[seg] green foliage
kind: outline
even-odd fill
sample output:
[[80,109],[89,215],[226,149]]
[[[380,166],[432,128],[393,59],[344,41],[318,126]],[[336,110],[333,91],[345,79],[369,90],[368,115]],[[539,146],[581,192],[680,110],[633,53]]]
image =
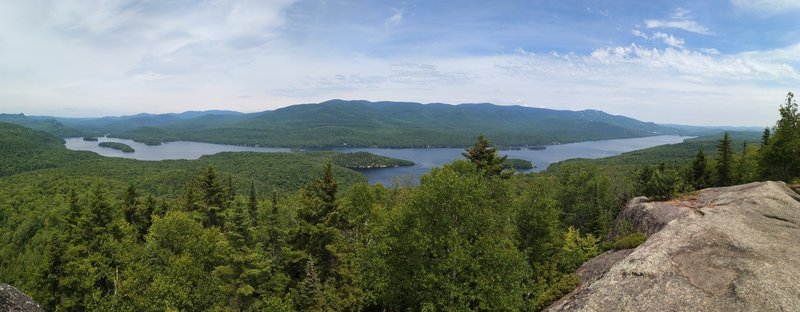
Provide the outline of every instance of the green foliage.
[[574,272],[581,264],[600,253],[599,243],[599,239],[594,236],[590,233],[583,236],[576,228],[569,227],[564,239],[564,243],[561,249],[558,257],[559,263],[559,268],[561,272]]
[[582,232],[591,233],[603,237],[610,229],[610,224],[619,211],[620,204],[613,191],[610,178],[594,166],[576,165],[563,166],[557,173],[560,189],[558,200],[563,210],[563,223],[574,227]]
[[538,297],[536,303],[536,310],[542,310],[560,298],[576,289],[580,284],[580,280],[576,274],[570,273],[561,276]]
[[635,248],[645,241],[646,241],[647,237],[644,233],[639,232],[635,232],[618,238],[613,241],[611,245],[612,249],[618,250]]
[[[349,311],[378,310],[525,310],[540,306],[575,287],[569,273],[598,252],[598,236],[606,232],[621,202],[629,193],[626,180],[592,166],[567,166],[567,171],[499,178],[466,161],[458,161],[425,175],[418,187],[370,185],[353,178],[353,172],[330,163],[321,163],[331,155],[311,153],[279,154],[225,153],[190,161],[147,162],[91,156],[0,178],[0,279],[17,285],[50,310],[110,311],[300,310]],[[50,135],[22,130],[23,136],[6,139],[31,145],[26,150],[39,150],[46,159],[72,154]],[[565,213],[587,213],[597,220],[561,216]],[[569,228],[575,222],[586,229]]]
[[733,181],[732,165],[733,159],[729,134],[726,132],[720,141],[718,146],[718,150],[716,172],[716,186],[729,186]]
[[780,118],[776,124],[771,134],[766,130],[761,140],[769,142],[766,146],[762,147],[760,154],[760,165],[762,169],[762,174],[765,178],[784,181],[789,181],[793,178],[800,176],[800,158],[796,157],[800,154],[800,113],[793,93],[789,92],[786,97],[785,103],[779,107]]
[[457,161],[450,165],[432,170],[430,174],[423,176],[419,187],[397,216],[389,245],[387,259],[390,270],[388,296],[392,308],[400,310],[442,309],[455,310],[516,310],[522,308],[525,290],[525,281],[529,268],[522,255],[515,247],[515,228],[511,222],[512,207],[504,183],[497,179],[486,179],[476,167],[463,161]]
[[642,195],[655,200],[667,200],[672,198],[679,193],[685,191],[687,188],[678,170],[672,168],[668,168],[663,164],[655,168],[648,166],[644,167],[638,172],[637,185],[637,194]]
[[702,150],[698,150],[697,154],[691,165],[691,168],[689,174],[688,181],[694,188],[698,190],[707,187],[710,183],[709,178],[707,161],[705,155]]
[[511,168],[517,170],[526,170],[533,169],[534,167],[531,161],[522,159],[518,159],[508,158],[510,159],[506,159],[505,164],[506,167]]
[[119,150],[125,153],[132,153],[136,151],[133,148],[126,144],[117,142],[102,142],[98,144],[99,145],[97,146]]
[[480,171],[484,173],[485,176],[499,176],[507,179],[514,172],[504,172],[507,168],[506,161],[508,156],[498,156],[496,147],[492,147],[490,143],[482,133],[477,139],[473,146],[467,148],[462,154],[468,160]]

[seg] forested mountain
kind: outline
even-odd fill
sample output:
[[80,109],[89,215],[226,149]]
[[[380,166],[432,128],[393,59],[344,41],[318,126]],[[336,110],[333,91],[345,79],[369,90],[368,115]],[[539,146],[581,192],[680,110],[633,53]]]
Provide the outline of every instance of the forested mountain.
[[11,123],[46,132],[58,137],[75,137],[84,135],[84,131],[66,126],[52,117],[31,118],[23,114],[10,114],[0,113],[0,122],[7,123]]
[[331,100],[323,103],[295,105],[271,111],[246,115],[235,118],[190,120],[161,126],[156,129],[142,128],[114,135],[149,142],[180,139],[185,140],[269,146],[382,146],[400,147],[421,146],[467,146],[480,132],[494,138],[495,143],[503,145],[534,145],[614,138],[636,137],[660,134],[677,134],[677,130],[620,116],[615,116],[592,110],[573,112],[515,106],[502,106],[487,104],[465,104],[459,105]]
[[[323,103],[294,105],[272,111],[244,114],[227,111],[188,112],[179,114],[143,114],[119,117],[85,118],[32,117],[10,122],[22,124],[42,121],[46,118],[71,129],[77,129],[88,135],[102,135],[108,133],[113,137],[128,138],[150,144],[179,140],[248,145],[296,147],[369,146],[402,147],[443,146],[463,147],[470,144],[475,137],[482,133],[492,138],[496,144],[511,146],[538,145],[605,139],[639,137],[663,134],[695,134],[709,131],[702,128],[678,129],[593,110],[573,111],[487,104],[463,104],[459,105],[331,100]],[[49,132],[60,136],[61,132]]]

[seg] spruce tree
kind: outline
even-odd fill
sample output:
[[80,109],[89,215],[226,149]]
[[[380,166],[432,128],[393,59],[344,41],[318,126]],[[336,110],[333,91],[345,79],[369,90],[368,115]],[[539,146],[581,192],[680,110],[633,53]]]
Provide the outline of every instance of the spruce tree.
[[732,153],[729,134],[726,131],[722,140],[721,139],[718,146],[717,165],[716,169],[717,175],[717,186],[727,186],[731,185],[732,181]]
[[497,176],[504,178],[509,177],[514,173],[510,171],[504,172],[507,168],[506,162],[507,156],[498,157],[496,147],[491,146],[489,141],[482,133],[477,139],[473,146],[466,148],[466,150],[461,154],[466,158],[488,177]]
[[249,195],[248,202],[248,212],[252,221],[253,226],[256,227],[259,225],[258,210],[257,196],[255,188],[254,182],[251,182]]
[[200,181],[200,187],[202,191],[205,216],[205,223],[206,227],[216,226],[220,228],[224,226],[223,215],[224,212],[226,195],[217,178],[213,167],[209,166],[205,175]]

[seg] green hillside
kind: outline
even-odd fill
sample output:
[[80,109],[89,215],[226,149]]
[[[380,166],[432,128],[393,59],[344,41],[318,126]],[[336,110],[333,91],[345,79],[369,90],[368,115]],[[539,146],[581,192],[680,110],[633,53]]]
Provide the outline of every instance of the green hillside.
[[[573,159],[553,164],[548,169],[557,170],[559,166],[568,163],[588,163],[607,168],[624,168],[633,169],[648,165],[658,165],[662,163],[675,166],[684,165],[691,161],[700,149],[707,155],[715,155],[717,152],[717,147],[724,133],[717,133],[715,134],[688,139],[680,143],[662,145],[635,151],[628,152],[615,156],[592,160],[588,159]],[[756,146],[760,145],[761,133],[755,132],[728,132],[731,139],[731,145],[734,152],[741,152],[746,141],[748,146]]]
[[[155,194],[174,194],[181,191],[190,178],[212,165],[224,176],[231,176],[233,182],[243,187],[253,183],[266,189],[275,189],[281,191],[295,191],[311,180],[315,173],[320,171],[325,162],[336,153],[321,154],[289,153],[223,153],[202,157],[196,160],[143,161],[128,159],[103,157],[91,152],[66,150],[62,140],[46,133],[7,123],[0,123],[0,176],[20,175],[20,180],[29,177],[60,179],[70,177],[90,177],[111,180],[121,184],[139,184]],[[366,181],[365,177],[359,173],[336,165],[334,171],[344,186]]]
[[217,143],[296,147],[349,146],[415,147],[430,146],[466,146],[479,134],[484,133],[500,145],[509,146],[537,145],[581,141],[684,133],[678,130],[621,116],[610,115],[596,110],[568,111],[486,104],[465,104],[459,105],[331,100],[323,103],[295,105],[271,111],[242,115],[211,115],[153,126],[149,125],[121,132],[112,132],[112,136],[132,139],[150,144],[175,140],[185,140]]

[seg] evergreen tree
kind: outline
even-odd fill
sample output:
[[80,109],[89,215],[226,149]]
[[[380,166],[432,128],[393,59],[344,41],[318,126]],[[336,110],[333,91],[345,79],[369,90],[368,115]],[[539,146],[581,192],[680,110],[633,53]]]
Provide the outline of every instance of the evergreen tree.
[[511,171],[504,172],[507,168],[506,160],[507,156],[498,157],[496,148],[492,146],[487,138],[482,133],[478,138],[473,146],[467,148],[462,154],[465,157],[487,176],[499,176],[503,178],[508,178],[514,173]]
[[217,178],[213,167],[209,166],[206,173],[200,181],[200,187],[202,191],[205,216],[205,223],[206,227],[215,226],[222,228],[224,226],[223,217],[225,206],[226,196]]
[[323,288],[319,278],[315,263],[313,258],[309,258],[306,263],[305,272],[305,276],[302,281],[300,292],[299,310],[306,312],[319,312],[324,311],[325,303],[323,292]]
[[768,179],[788,181],[796,177],[800,176],[800,157],[796,156],[800,154],[800,113],[798,113],[798,106],[794,98],[794,93],[787,93],[786,102],[779,108],[780,118],[768,139],[768,144],[761,147],[760,162],[763,176]]
[[129,185],[126,191],[125,196],[123,200],[123,213],[124,211],[126,221],[131,224],[135,222],[134,221],[137,205],[138,206],[137,192],[134,185]]
[[251,182],[249,195],[248,202],[248,212],[252,221],[254,227],[260,226],[259,225],[258,206],[258,202],[254,182]]
[[239,311],[245,310],[254,302],[258,295],[256,290],[261,282],[268,280],[269,266],[269,261],[260,250],[260,246],[254,244],[250,216],[243,205],[234,203],[231,215],[226,219],[225,234],[232,248],[231,253],[227,255],[226,264],[216,268],[214,272],[218,275],[223,282],[220,287],[229,298],[229,303]]
[[694,189],[699,190],[708,187],[707,161],[704,153],[702,149],[699,149],[697,154],[693,162],[692,162],[689,180],[690,183]]
[[335,257],[328,247],[338,239],[339,235],[335,227],[338,221],[334,213],[336,209],[336,195],[338,186],[332,172],[332,164],[328,161],[323,168],[323,174],[302,191],[301,206],[298,212],[300,223],[297,231],[294,236],[294,244],[297,250],[301,250],[313,258],[319,271],[319,277],[323,284],[334,271]]
[[716,169],[717,177],[717,186],[727,186],[731,185],[732,181],[732,163],[733,159],[732,152],[730,144],[730,139],[729,135],[726,131],[722,140],[721,139],[718,146],[717,165]]
[[765,128],[763,132],[762,131],[761,146],[763,147],[768,145],[771,135],[769,127]]

